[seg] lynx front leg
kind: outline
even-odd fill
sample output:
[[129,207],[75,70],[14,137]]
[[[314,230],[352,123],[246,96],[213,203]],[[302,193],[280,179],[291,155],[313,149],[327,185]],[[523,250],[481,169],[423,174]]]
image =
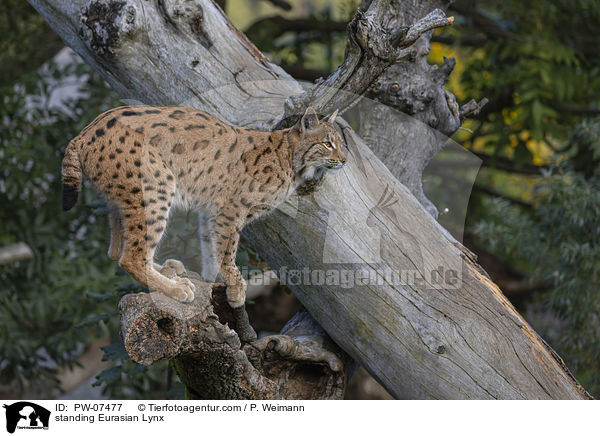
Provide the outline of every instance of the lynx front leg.
[[243,342],[250,342],[256,340],[257,336],[254,330],[250,325],[245,307],[245,299],[246,283],[235,263],[240,233],[243,223],[234,220],[234,214],[227,211],[218,216],[213,222],[213,226],[215,237],[216,254],[220,272],[227,285],[226,293],[228,302],[233,310],[235,318],[235,329]]

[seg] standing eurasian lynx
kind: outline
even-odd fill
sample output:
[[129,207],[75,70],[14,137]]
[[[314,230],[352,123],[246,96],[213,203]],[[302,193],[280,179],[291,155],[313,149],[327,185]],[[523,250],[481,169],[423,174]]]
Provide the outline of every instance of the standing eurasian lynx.
[[[205,279],[212,274],[214,280],[218,270],[227,285],[227,298],[236,315],[237,329],[242,340],[252,340],[256,335],[249,325],[244,307],[246,284],[235,264],[239,235],[245,224],[263,215],[286,200],[298,187],[321,175],[324,170],[342,167],[346,161],[342,148],[342,139],[333,126],[335,114],[326,121],[320,121],[312,108],[308,108],[301,120],[294,126],[288,129],[265,132],[227,125],[210,115],[192,108],[135,106],[112,109],[99,116],[68,144],[62,164],[63,209],[68,210],[75,205],[84,173],[108,200],[111,240],[108,255],[143,285],[183,302],[194,300],[194,286],[190,280],[179,276],[186,270],[178,260],[167,260],[161,268],[154,263],[154,253],[166,227],[170,209],[176,207],[197,210],[201,216],[203,266]],[[178,274],[170,277],[162,272],[173,270]]]

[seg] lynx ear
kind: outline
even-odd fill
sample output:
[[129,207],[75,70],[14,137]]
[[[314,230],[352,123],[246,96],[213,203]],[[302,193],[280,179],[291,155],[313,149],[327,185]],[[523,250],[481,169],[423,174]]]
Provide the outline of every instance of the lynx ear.
[[319,124],[319,120],[316,112],[312,107],[308,107],[305,112],[300,122],[300,130],[303,134],[307,130],[313,129]]
[[328,123],[334,123],[337,115],[339,111],[339,109],[336,109],[333,113],[327,120]]

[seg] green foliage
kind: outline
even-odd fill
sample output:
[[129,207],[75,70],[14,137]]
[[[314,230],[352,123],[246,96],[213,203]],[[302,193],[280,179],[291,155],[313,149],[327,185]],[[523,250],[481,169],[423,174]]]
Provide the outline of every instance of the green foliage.
[[[494,169],[494,160],[481,172],[477,184],[495,192],[509,201],[480,194],[471,199],[468,223],[477,223],[473,228],[480,244],[523,274],[533,283],[544,285],[550,291],[534,293],[524,304],[534,307],[549,308],[564,318],[567,326],[556,334],[557,340],[552,343],[585,387],[596,394],[600,394],[598,300],[598,276],[600,272],[600,252],[598,248],[600,200],[598,165],[600,161],[600,120],[585,120],[585,116],[600,114],[600,61],[596,36],[600,30],[600,0],[558,0],[522,2],[514,0],[493,0],[468,8],[457,7],[462,13],[454,27],[443,32],[459,41],[470,41],[467,47],[458,47],[458,56],[464,67],[457,90],[466,98],[486,98],[490,100],[477,121],[468,125],[475,131],[462,142],[474,151],[509,158],[513,165],[501,171]],[[540,165],[540,176],[518,174],[522,165]]]
[[28,79],[34,79],[34,75],[26,74],[52,57],[63,45],[58,36],[52,32],[41,16],[28,4],[20,0],[0,0],[0,66],[0,90],[5,87],[10,87],[17,81],[23,82]]
[[93,386],[103,386],[103,393],[113,399],[135,399],[139,400],[160,399],[184,399],[185,389],[174,373],[168,361],[162,361],[150,366],[141,365],[131,361],[121,341],[102,348],[105,352],[104,360],[114,361],[115,365],[101,372]]
[[[340,28],[339,22],[350,21],[360,4],[360,0],[344,0],[337,2],[318,2],[318,7],[314,3],[308,2],[303,5],[309,13],[292,25],[293,31],[287,29],[287,23],[280,22],[277,18],[258,20],[258,24],[250,26],[246,31],[247,35],[259,48],[270,56],[275,62],[286,65],[294,65],[326,74],[336,69],[343,60],[346,40],[345,27]],[[333,31],[332,24],[336,25]]]
[[[513,0],[499,2],[491,1],[481,5],[479,11],[487,20],[468,18],[457,26],[459,35],[480,38],[481,43],[474,47],[460,49],[466,67],[460,81],[466,98],[487,98],[491,101],[484,110],[484,117],[468,144],[483,143],[496,153],[515,158],[516,162],[533,162],[533,154],[527,146],[527,140],[545,141],[548,146],[557,143],[565,143],[572,128],[586,114],[598,113],[600,96],[600,59],[598,55],[598,41],[594,39],[600,30],[600,1],[588,0],[569,1],[559,0],[522,2]],[[471,25],[474,21],[480,25]]]
[[[506,201],[489,201],[490,217],[475,227],[480,238],[505,259],[520,262],[529,272],[532,280],[549,284],[551,290],[538,297],[539,302],[550,307],[569,322],[555,346],[584,386],[596,395],[600,394],[600,171],[598,165],[600,145],[600,120],[579,124],[569,144],[570,150],[577,150],[573,159],[567,157],[545,174],[535,190],[536,207],[532,213],[523,212],[520,208],[511,207]],[[587,173],[577,171],[578,158],[583,154],[591,156],[590,165],[594,170]]]
[[[64,214],[60,209],[60,168],[62,151],[72,137],[99,112],[115,103],[115,98],[99,77],[79,62],[72,62],[63,67],[51,64],[5,90],[0,108],[0,201],[4,206],[0,211],[0,245],[22,241],[30,246],[34,254],[34,260],[0,266],[1,297],[0,320],[0,355],[2,359],[0,382],[17,393],[26,386],[48,393],[55,384],[52,367],[56,365],[70,365],[84,346],[93,339],[107,332],[106,322],[100,322],[92,328],[77,327],[98,305],[86,297],[86,292],[103,292],[114,287],[116,266],[106,256],[107,228],[99,210],[89,206],[93,196],[92,190],[84,190],[80,202],[72,213]],[[94,99],[72,99],[60,107],[49,106],[48,101],[61,77],[87,77],[86,91],[94,95]]]
[[572,161],[574,171],[581,173],[587,178],[592,177],[598,170],[600,162],[600,117],[593,120],[586,120],[577,126],[571,140],[568,152],[569,159]]

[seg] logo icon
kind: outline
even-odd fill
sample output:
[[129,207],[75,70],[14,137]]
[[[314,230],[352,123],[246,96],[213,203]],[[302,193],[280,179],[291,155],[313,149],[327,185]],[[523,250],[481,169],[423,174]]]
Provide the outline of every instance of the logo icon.
[[6,410],[6,428],[9,433],[14,433],[17,428],[22,429],[48,429],[49,421],[51,412],[43,407],[31,402],[22,401],[7,405],[2,405]]

